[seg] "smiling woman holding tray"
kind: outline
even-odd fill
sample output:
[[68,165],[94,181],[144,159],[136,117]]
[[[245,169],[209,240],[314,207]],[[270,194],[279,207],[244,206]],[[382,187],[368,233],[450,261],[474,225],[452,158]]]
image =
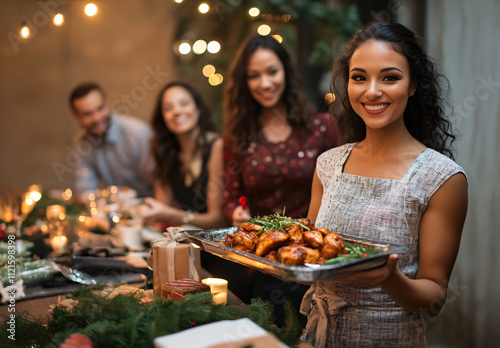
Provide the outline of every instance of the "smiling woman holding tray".
[[317,162],[308,217],[320,226],[336,232],[386,243],[401,244],[409,249],[406,254],[390,255],[386,264],[378,268],[314,283],[305,295],[301,309],[308,317],[308,323],[302,338],[317,347],[425,347],[424,316],[437,314],[445,301],[448,281],[457,255],[467,208],[467,181],[463,169],[445,155],[452,157],[449,142],[454,140],[449,122],[444,115],[445,106],[439,81],[448,82],[436,70],[415,33],[397,23],[378,23],[359,32],[340,54],[334,66],[332,88],[337,97],[333,112],[348,143],[321,154]]

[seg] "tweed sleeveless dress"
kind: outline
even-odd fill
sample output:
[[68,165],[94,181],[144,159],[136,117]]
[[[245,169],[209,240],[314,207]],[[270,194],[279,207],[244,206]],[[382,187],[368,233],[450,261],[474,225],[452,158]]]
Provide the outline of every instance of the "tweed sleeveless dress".
[[[402,245],[407,247],[409,251],[398,258],[398,265],[402,272],[411,279],[415,279],[418,266],[418,247],[420,222],[431,197],[448,178],[457,173],[464,173],[463,169],[450,159],[434,150],[427,148],[419,154],[401,180],[384,179],[364,177],[343,173],[343,167],[353,148],[357,144],[351,143],[330,150],[317,157],[317,173],[323,188],[322,200],[315,226],[324,227],[336,232],[382,242]],[[300,312],[308,316],[308,324],[301,339],[319,347],[426,347],[423,315],[411,313],[399,306],[379,287],[365,289],[346,284],[338,284],[328,281],[319,281],[314,283],[304,296]]]

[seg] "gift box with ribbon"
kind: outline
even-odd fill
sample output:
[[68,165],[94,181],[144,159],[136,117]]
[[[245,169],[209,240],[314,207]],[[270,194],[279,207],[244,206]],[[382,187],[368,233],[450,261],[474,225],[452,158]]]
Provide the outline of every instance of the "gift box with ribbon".
[[207,285],[188,278],[183,278],[185,279],[180,279],[173,282],[163,283],[161,287],[161,297],[167,297],[175,301],[179,301],[183,299],[186,294],[194,294],[200,292],[209,292],[211,288]]
[[148,257],[148,263],[153,271],[153,287],[155,295],[161,296],[161,290],[162,284],[172,282],[179,279],[188,278],[192,279],[196,281],[200,281],[201,270],[200,253],[200,248],[187,240],[185,236],[181,233],[179,228],[170,227],[165,234],[166,237],[156,240],[152,245],[151,251]]

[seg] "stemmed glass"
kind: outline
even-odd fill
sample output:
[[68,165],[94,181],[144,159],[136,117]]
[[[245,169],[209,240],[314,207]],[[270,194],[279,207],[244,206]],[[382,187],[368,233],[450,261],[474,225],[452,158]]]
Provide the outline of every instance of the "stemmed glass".
[[8,224],[14,223],[17,238],[22,236],[21,228],[24,221],[33,209],[35,204],[41,197],[41,188],[37,185],[32,185],[26,193],[22,194],[20,198],[14,198],[15,196],[11,194],[8,195],[6,199],[0,198],[0,218]]
[[7,199],[4,199],[0,198],[0,217],[5,223],[9,224],[14,220],[16,216],[16,212],[18,208],[17,201],[11,197],[7,197]]

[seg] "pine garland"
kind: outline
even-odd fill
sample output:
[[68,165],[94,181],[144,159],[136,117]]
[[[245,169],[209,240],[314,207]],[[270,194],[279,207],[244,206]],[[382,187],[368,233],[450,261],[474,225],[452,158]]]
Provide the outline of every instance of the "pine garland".
[[0,347],[10,348],[11,347],[44,347],[51,342],[51,336],[46,327],[42,318],[36,318],[27,313],[15,313],[15,340],[9,339],[10,332],[8,331],[11,326],[7,323],[10,319],[8,315],[0,321],[0,341]]
[[[102,286],[80,288],[67,297],[76,301],[74,308],[56,307],[48,318],[48,324],[44,325],[42,318],[32,318],[25,314],[16,314],[16,341],[0,337],[0,347],[58,347],[71,333],[82,333],[91,339],[95,348],[104,347],[153,347],[153,338],[184,330],[192,327],[222,320],[248,318],[264,329],[274,334],[282,341],[292,347],[298,343],[302,329],[290,303],[285,303],[286,322],[284,327],[279,328],[273,324],[274,318],[271,305],[260,299],[253,299],[249,306],[237,306],[229,302],[224,305],[215,305],[211,303],[211,296],[208,292],[185,296],[182,301],[176,302],[166,298],[156,298],[152,304],[141,304],[141,296],[137,293],[116,296],[106,300],[107,295]],[[5,333],[8,318],[4,318],[0,324]]]

